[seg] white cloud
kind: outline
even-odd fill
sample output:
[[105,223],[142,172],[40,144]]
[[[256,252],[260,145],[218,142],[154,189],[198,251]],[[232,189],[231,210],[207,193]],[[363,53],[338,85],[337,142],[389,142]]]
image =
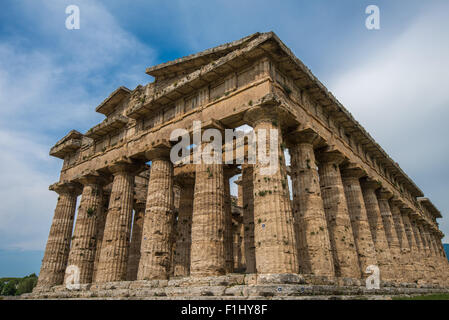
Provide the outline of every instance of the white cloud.
[[[329,82],[329,86],[337,97],[386,150],[417,183],[445,215],[449,207],[449,198],[441,192],[449,177],[447,166],[449,158],[449,150],[447,140],[449,129],[446,122],[449,118],[449,92],[446,87],[449,82],[449,43],[447,39],[449,24],[447,17],[449,6],[446,4],[423,14],[416,20],[411,22],[409,28],[388,46],[380,48],[372,48],[372,55],[365,59],[348,54],[347,60],[349,64],[346,72],[334,76]],[[441,220],[441,227],[445,233],[449,235],[449,218]]]
[[[94,108],[113,90],[120,85],[135,87],[138,83],[149,79],[144,72],[146,67],[153,62],[155,52],[121,27],[119,23],[104,6],[95,1],[77,1],[81,11],[81,30],[65,30],[65,7],[70,1],[48,1],[44,2],[28,2],[22,4],[24,17],[28,17],[33,34],[24,34],[7,39],[0,44],[0,233],[0,249],[44,250],[57,198],[56,194],[48,190],[48,186],[58,180],[62,161],[49,156],[48,151],[53,144],[72,128],[83,132],[103,119],[102,115],[95,113]],[[34,36],[49,44],[41,46]]]

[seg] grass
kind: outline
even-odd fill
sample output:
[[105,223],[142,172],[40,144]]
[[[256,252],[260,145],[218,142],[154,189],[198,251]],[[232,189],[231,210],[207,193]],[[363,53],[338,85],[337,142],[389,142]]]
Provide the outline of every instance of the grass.
[[431,294],[429,295],[423,295],[411,297],[392,297],[392,300],[449,300],[449,294]]

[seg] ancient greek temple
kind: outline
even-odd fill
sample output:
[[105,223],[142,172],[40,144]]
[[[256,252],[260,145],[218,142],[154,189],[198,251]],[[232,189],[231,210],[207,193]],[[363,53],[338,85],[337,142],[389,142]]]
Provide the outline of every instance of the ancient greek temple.
[[[146,73],[154,77],[154,81],[131,90],[125,87],[116,88],[95,110],[105,116],[105,120],[83,133],[72,130],[51,148],[50,155],[64,160],[59,181],[49,187],[58,197],[35,294],[41,296],[163,296],[174,297],[183,295],[256,296],[327,294],[330,289],[349,293],[364,293],[366,279],[372,275],[380,277],[379,293],[386,289],[401,292],[447,290],[449,286],[449,264],[442,245],[443,233],[439,230],[437,219],[442,217],[440,212],[399,166],[275,34],[259,33],[182,58],[147,68]],[[193,121],[200,121],[203,129],[214,128],[221,131],[248,126],[257,134],[260,129],[278,129],[279,166],[273,174],[264,176],[260,162],[198,164],[172,163],[170,153],[174,143],[169,138],[174,129],[186,129],[191,135]],[[64,286],[74,267],[78,270],[79,291],[70,291]],[[231,196],[232,183],[237,184],[238,196]]]

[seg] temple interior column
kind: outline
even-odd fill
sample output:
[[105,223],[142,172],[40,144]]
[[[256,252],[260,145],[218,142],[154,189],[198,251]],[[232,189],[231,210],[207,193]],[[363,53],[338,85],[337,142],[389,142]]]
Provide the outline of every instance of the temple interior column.
[[96,245],[93,275],[92,280],[93,283],[97,281],[97,277],[100,257],[103,238],[104,236],[104,232],[110,199],[111,190],[110,185],[103,187],[102,210],[97,218],[97,226]]
[[242,179],[241,183],[242,189],[243,220],[244,230],[244,247],[246,266],[246,273],[256,273],[255,241],[254,240],[254,229],[255,225],[254,220],[254,196],[253,169],[253,165],[243,164],[242,167]]
[[234,255],[233,242],[232,219],[232,205],[230,189],[230,183],[229,179],[234,175],[234,170],[231,168],[224,168],[224,194],[225,216],[225,247],[226,269],[226,273],[232,273],[234,269]]
[[366,208],[371,231],[376,251],[376,256],[380,273],[381,280],[391,281],[395,281],[397,277],[394,267],[386,234],[380,211],[378,200],[376,194],[376,190],[381,187],[378,182],[368,178],[364,178],[361,182],[362,191]]
[[76,184],[70,183],[58,183],[51,186],[49,189],[59,194],[53,218],[39,275],[37,287],[49,287],[62,284],[64,279],[65,270],[67,266],[67,262],[69,253],[75,214],[77,197],[80,192],[79,188]]
[[170,272],[170,264],[172,253],[172,240],[174,213],[173,172],[173,165],[169,157],[170,147],[168,143],[163,142],[153,147],[146,154],[147,158],[152,161],[146,202],[146,206],[141,248],[141,256],[139,266],[137,280],[168,279]]
[[136,202],[134,206],[134,218],[132,228],[131,240],[130,245],[128,257],[127,270],[127,281],[132,281],[137,280],[137,276],[140,259],[141,253],[141,243],[142,239],[143,227],[145,215],[145,202]]
[[378,265],[377,261],[375,248],[371,233],[370,227],[359,179],[366,175],[364,171],[355,165],[349,164],[344,167],[341,171],[343,184],[349,212],[355,244],[357,250],[360,267],[361,277],[365,278],[369,275],[365,273],[369,265]]
[[[80,277],[80,284],[91,283],[93,278],[93,270],[96,253],[97,231],[98,222],[97,218],[101,216],[103,209],[103,189],[104,181],[99,175],[95,174],[89,174],[78,179],[83,186],[80,204],[73,234],[71,247],[68,260],[67,267],[74,266],[78,268]],[[65,280],[69,275],[66,271]]]
[[338,152],[321,152],[318,156],[320,185],[330,238],[336,275],[340,277],[355,278],[360,278],[360,268],[348,208],[339,166],[344,161],[344,157]]
[[291,173],[293,196],[293,204],[295,220],[295,228],[298,247],[298,253],[300,269],[300,273],[312,274],[331,277],[335,275],[331,246],[327,224],[319,182],[319,175],[315,158],[314,143],[318,141],[319,137],[316,133],[309,131],[304,131],[294,136],[294,142],[289,149],[291,157]]
[[179,212],[178,216],[176,248],[176,252],[174,258],[174,276],[188,276],[190,273],[190,257],[192,238],[192,217],[193,211],[194,189],[194,181],[184,179],[185,182],[182,186],[180,196]]

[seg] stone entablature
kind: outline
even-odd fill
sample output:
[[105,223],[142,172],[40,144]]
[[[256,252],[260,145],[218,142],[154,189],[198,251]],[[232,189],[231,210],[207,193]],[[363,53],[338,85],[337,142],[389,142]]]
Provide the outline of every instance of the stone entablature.
[[[446,273],[441,244],[442,234],[436,221],[441,214],[414,183],[371,137],[351,115],[273,33],[258,34],[193,55],[147,69],[147,73],[155,77],[155,82],[133,89],[118,87],[96,110],[108,118],[83,134],[72,131],[52,148],[50,154],[65,159],[59,182],[82,186],[81,214],[75,225],[76,246],[68,257],[59,258],[59,274],[64,259],[81,264],[83,283],[129,280],[167,279],[173,276],[192,276],[222,275],[237,270],[248,273],[310,273],[328,277],[364,278],[366,265],[379,264],[384,280],[426,283],[437,281]],[[200,120],[204,128],[233,129],[247,123],[255,129],[280,129],[279,154],[287,148],[293,160],[289,168],[280,156],[280,166],[271,180],[263,179],[259,164],[243,164],[241,170],[234,165],[173,165],[168,156],[171,145],[167,140],[174,128],[186,129],[192,136],[192,123]],[[241,175],[238,207],[232,205],[228,179],[241,171]],[[57,211],[68,216],[74,208],[63,209],[74,201],[72,196],[57,205]],[[293,200],[286,186],[287,174],[293,182]],[[136,223],[136,242],[131,237],[132,223]],[[60,237],[55,239],[59,246],[68,246]],[[127,267],[128,259],[140,264]],[[152,161],[150,169],[143,164]]]

